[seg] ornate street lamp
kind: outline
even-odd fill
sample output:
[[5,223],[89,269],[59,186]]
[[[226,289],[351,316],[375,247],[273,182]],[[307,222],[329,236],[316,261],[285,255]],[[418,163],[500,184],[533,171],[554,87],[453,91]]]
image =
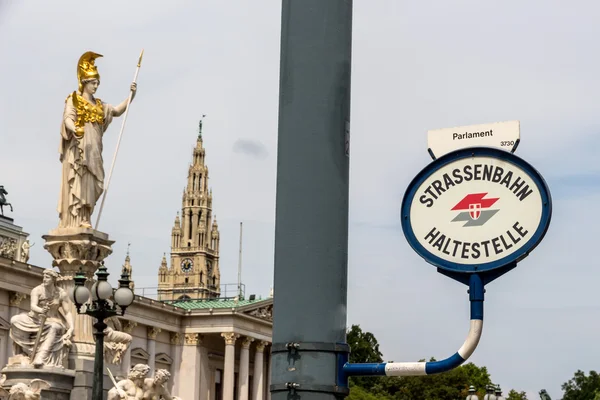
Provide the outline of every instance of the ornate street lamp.
[[[88,315],[96,319],[96,323],[93,325],[96,330],[94,334],[96,338],[94,373],[93,377],[92,400],[103,400],[103,370],[104,358],[103,354],[104,346],[104,331],[107,327],[105,319],[118,315],[124,315],[126,308],[132,304],[134,299],[134,294],[130,287],[130,281],[129,276],[125,270],[122,271],[121,279],[119,279],[119,288],[113,293],[113,289],[107,280],[108,274],[107,269],[102,262],[96,273],[97,281],[92,285],[91,292],[85,286],[86,278],[81,268],[74,278],[75,285],[73,290],[69,294],[70,299],[74,303],[78,313]],[[81,309],[84,304],[87,307],[82,311]],[[88,301],[91,295],[91,305]],[[118,304],[120,311],[116,308]],[[113,300],[109,301],[112,295]]]

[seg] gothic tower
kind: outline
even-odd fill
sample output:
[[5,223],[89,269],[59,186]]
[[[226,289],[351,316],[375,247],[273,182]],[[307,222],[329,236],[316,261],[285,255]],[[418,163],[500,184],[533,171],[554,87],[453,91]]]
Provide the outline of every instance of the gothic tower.
[[177,213],[171,235],[171,267],[167,266],[166,256],[164,256],[159,270],[158,299],[162,301],[170,301],[184,299],[202,299],[220,297],[219,242],[219,232],[216,218],[212,213],[212,191],[208,186],[208,168],[205,164],[205,151],[202,138],[202,119],[199,124],[199,132],[196,145],[193,151],[192,162],[189,167],[187,185],[183,192],[181,216]]

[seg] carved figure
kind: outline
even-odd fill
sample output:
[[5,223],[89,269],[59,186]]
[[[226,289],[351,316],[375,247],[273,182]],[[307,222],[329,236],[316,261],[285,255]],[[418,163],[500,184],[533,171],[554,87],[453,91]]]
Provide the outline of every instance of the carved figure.
[[10,211],[13,212],[13,209],[11,204],[7,202],[5,195],[9,194],[8,193],[5,189],[3,185],[0,185],[0,212],[2,216],[4,216],[3,207],[8,205],[10,207]]
[[2,236],[0,236],[0,256],[5,257],[11,259],[15,259],[15,252],[17,248],[17,243],[15,239],[10,238]]
[[[121,116],[126,111],[128,98],[116,107],[104,102],[94,96],[100,83],[100,76],[94,61],[103,55],[88,51],[80,57],[77,67],[78,89],[68,96],[66,100],[61,127],[60,160],[62,164],[62,175],[58,206],[59,218],[59,227],[84,227],[91,228],[91,216],[95,206],[104,189],[104,170],[102,153],[103,147],[102,138],[113,118]],[[137,87],[133,82],[130,88],[132,92],[132,101],[135,96]]]
[[123,329],[120,320],[116,317],[111,317],[105,321],[108,326],[105,330],[104,347],[104,351],[105,361],[112,364],[120,364],[122,360],[122,356],[126,351],[132,340],[132,335],[122,331]]
[[167,388],[164,386],[171,376],[168,370],[160,369],[155,372],[154,378],[146,378],[144,382],[144,394],[142,398],[144,400],[157,400],[161,399],[168,400],[181,400],[180,398],[175,396],[171,396]]
[[28,239],[26,239],[23,243],[21,247],[21,261],[26,263],[29,259],[30,248],[36,243],[30,244]]
[[68,355],[74,328],[74,322],[71,310],[71,303],[65,290],[56,286],[58,275],[56,271],[48,269],[43,272],[43,283],[34,288],[31,293],[31,311],[15,315],[11,319],[10,336],[13,340],[15,354],[28,358],[30,364],[37,368],[44,367],[62,367]]
[[2,375],[0,379],[0,398],[11,400],[40,400],[41,396],[41,390],[48,389],[51,387],[48,382],[40,379],[33,379],[28,385],[24,383],[18,383],[14,385],[8,390],[3,387],[6,380],[6,375]]
[[116,387],[111,388],[108,392],[107,396],[107,400],[139,400],[143,399],[144,389],[144,382],[147,375],[150,370],[150,366],[143,364],[138,364],[131,368],[126,379],[119,381]]

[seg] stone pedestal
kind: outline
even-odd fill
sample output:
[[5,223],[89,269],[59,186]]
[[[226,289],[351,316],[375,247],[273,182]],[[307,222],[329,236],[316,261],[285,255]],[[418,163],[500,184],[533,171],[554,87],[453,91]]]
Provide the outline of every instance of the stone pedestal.
[[15,224],[13,219],[0,215],[0,256],[14,260],[23,262],[27,262],[27,260],[23,259],[22,246],[29,235],[28,233],[23,232],[23,228]]
[[[5,389],[9,390],[11,386],[20,383],[28,384],[34,379],[41,379],[50,383],[50,388],[41,392],[41,400],[70,400],[75,377],[75,371],[58,368],[47,368],[37,369],[27,366],[11,366],[2,369],[1,373],[6,375],[6,380],[3,385]],[[83,396],[78,399],[83,399]]]
[[[52,256],[54,260],[52,264],[59,269],[61,275],[57,283],[62,288],[70,293],[74,286],[73,278],[81,268],[87,279],[86,284],[90,290],[93,282],[95,272],[105,258],[112,253],[112,245],[114,241],[110,241],[107,234],[88,228],[60,228],[51,231],[42,237],[46,242],[44,247]],[[93,357],[94,353],[95,343],[93,336],[92,318],[85,315],[78,315],[74,306],[72,310],[75,320],[75,325],[72,352]]]
[[[86,285],[90,291],[94,280],[94,274],[104,259],[111,254],[113,241],[109,239],[108,235],[102,232],[87,228],[57,228],[42,237],[46,241],[44,248],[54,257],[53,266],[57,267],[61,274],[57,284],[69,293],[73,290],[74,284],[73,278],[81,269],[87,278]],[[86,315],[78,315],[74,305],[72,305],[72,312],[75,320],[74,335],[72,339],[73,344],[69,357],[68,368],[76,372],[76,377],[71,395],[71,400],[86,399],[91,395],[95,346],[95,341],[93,335],[93,319]],[[105,383],[105,387],[111,387],[110,380]]]

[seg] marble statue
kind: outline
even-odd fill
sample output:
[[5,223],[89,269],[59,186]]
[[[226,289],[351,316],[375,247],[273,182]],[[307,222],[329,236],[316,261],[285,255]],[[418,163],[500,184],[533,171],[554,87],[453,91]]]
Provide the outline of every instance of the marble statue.
[[119,381],[116,387],[111,388],[108,392],[107,396],[107,400],[139,400],[143,399],[144,389],[144,382],[149,371],[150,371],[150,366],[143,364],[137,364],[131,368],[126,379]]
[[112,364],[120,364],[122,360],[122,356],[126,351],[132,340],[132,335],[122,331],[122,325],[120,321],[117,317],[111,317],[105,321],[108,326],[105,330],[104,345],[104,351],[105,361]]
[[[60,228],[82,227],[91,228],[91,217],[95,206],[104,189],[104,170],[102,153],[103,147],[103,135],[114,118],[120,116],[126,111],[128,99],[116,106],[104,102],[94,96],[100,83],[100,76],[94,61],[103,55],[88,51],[80,57],[77,67],[78,90],[69,95],[65,101],[65,105],[61,127],[61,139],[59,150],[62,167],[61,185],[58,206]],[[137,88],[136,84],[132,83],[130,89],[132,93],[132,101],[135,96]]]
[[28,239],[26,239],[23,243],[21,247],[21,261],[26,263],[29,259],[30,248],[36,243],[30,244]]
[[28,363],[37,368],[44,367],[63,367],[69,353],[74,326],[71,303],[65,290],[55,285],[59,273],[50,269],[46,269],[43,274],[43,283],[35,287],[31,293],[31,300],[30,311],[12,316],[10,323],[10,336],[14,343],[14,353],[22,358],[28,359]]
[[3,207],[8,205],[10,208],[11,212],[13,212],[13,209],[11,204],[7,202],[5,195],[9,194],[8,193],[5,189],[3,185],[0,185],[0,212],[2,216],[4,216]]
[[0,398],[10,400],[41,400],[41,390],[49,389],[50,385],[47,381],[39,379],[34,379],[28,384],[22,383],[18,383],[14,385],[8,390],[3,387],[6,380],[6,375],[2,375],[0,379]]
[[146,378],[144,382],[144,393],[142,399],[145,400],[157,400],[161,399],[168,400],[181,400],[180,398],[175,396],[171,396],[167,388],[164,386],[167,382],[171,376],[168,370],[162,369],[158,369],[155,373],[153,378]]

